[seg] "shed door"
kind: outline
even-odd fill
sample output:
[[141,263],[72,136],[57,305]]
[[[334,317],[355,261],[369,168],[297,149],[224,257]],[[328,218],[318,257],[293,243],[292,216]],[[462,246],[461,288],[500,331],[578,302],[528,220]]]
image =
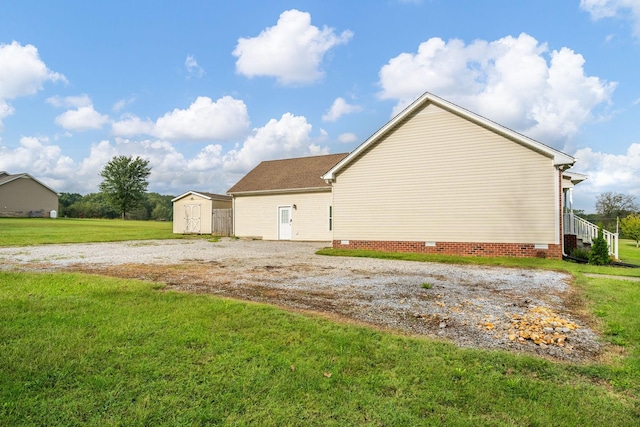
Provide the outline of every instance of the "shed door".
[[185,204],[184,221],[184,233],[200,233],[201,229],[201,204]]
[[282,207],[278,207],[278,219],[279,223],[278,232],[278,236],[279,240],[291,240],[292,234],[292,227],[291,206],[284,206]]

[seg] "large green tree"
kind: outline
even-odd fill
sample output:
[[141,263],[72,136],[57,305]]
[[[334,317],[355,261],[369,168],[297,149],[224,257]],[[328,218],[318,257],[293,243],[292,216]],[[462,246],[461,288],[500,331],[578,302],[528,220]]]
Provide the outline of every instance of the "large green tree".
[[635,240],[637,249],[640,244],[640,214],[632,214],[621,220],[621,227],[625,237]]
[[149,161],[139,157],[115,156],[108,162],[99,174],[104,178],[99,187],[101,192],[104,193],[106,198],[113,208],[117,210],[121,215],[123,220],[126,218],[126,214],[136,208],[144,199],[146,190],[148,186],[148,177],[151,173],[151,169],[148,165]]

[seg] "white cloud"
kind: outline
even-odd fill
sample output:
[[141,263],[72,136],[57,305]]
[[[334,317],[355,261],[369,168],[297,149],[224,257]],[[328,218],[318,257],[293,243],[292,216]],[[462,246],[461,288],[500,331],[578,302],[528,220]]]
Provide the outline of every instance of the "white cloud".
[[112,110],[115,112],[119,112],[123,110],[126,106],[131,104],[135,101],[135,97],[131,97],[127,99],[121,99],[119,100],[113,105]]
[[213,145],[208,145],[201,150],[194,158],[189,160],[188,163],[189,170],[204,171],[219,168],[222,164],[222,146],[218,144]]
[[311,17],[308,13],[293,9],[283,12],[280,16],[276,25],[263,30],[257,37],[249,38],[240,38],[232,54],[237,57],[236,66],[237,72],[248,77],[261,76],[269,76],[276,77],[279,83],[286,85],[295,84],[307,84],[312,83],[322,78],[324,74],[320,67],[322,61],[326,53],[335,46],[346,43],[351,39],[353,33],[347,30],[338,35],[332,29],[325,26],[322,30],[311,24]]
[[640,1],[636,0],[581,0],[580,4],[580,8],[588,12],[594,20],[598,20],[606,18],[626,18],[631,20],[634,27],[633,31],[634,37],[640,37]]
[[[571,170],[586,174],[589,178],[578,186],[574,190],[575,197],[593,202],[598,194],[609,191],[633,195],[640,198],[640,188],[638,184],[638,176],[640,176],[640,143],[633,143],[628,148],[626,153],[621,155],[609,154],[601,152],[595,152],[590,148],[579,149],[574,155],[577,160],[576,164]],[[589,206],[585,208],[592,213],[594,206]]]
[[284,113],[280,120],[271,119],[264,127],[256,129],[244,142],[242,147],[229,151],[224,157],[224,170],[230,172],[245,173],[257,165],[260,161],[274,159],[299,156],[305,154],[309,154],[310,146],[312,142],[310,135],[312,127],[307,121],[305,117],[295,116],[290,113]]
[[342,143],[352,143],[357,141],[358,140],[357,136],[353,133],[343,133],[338,136],[338,140]]
[[50,145],[47,138],[29,137],[22,137],[19,142],[19,146],[13,150],[0,145],[0,170],[8,171],[10,173],[28,173],[50,186],[56,191],[57,185],[66,180],[73,181],[77,180],[76,174],[76,170],[74,162],[70,157],[63,155],[60,147],[56,145]]
[[548,47],[525,33],[516,38],[509,36],[490,42],[478,40],[466,45],[463,41],[455,39],[446,42],[439,38],[432,38],[420,45],[417,53],[403,53],[390,60],[379,72],[382,90],[379,95],[382,99],[394,99],[398,101],[394,111],[394,115],[424,92],[429,91],[536,139],[554,146],[565,144],[577,131],[582,124],[593,119],[597,109],[609,104],[617,83],[607,83],[598,78],[585,75],[583,66],[585,61],[582,56],[567,48],[552,51],[546,58]]
[[[47,138],[22,137],[18,148],[10,149],[0,145],[0,169],[15,173],[27,172],[59,192],[73,192],[84,194],[99,192],[98,187],[102,179],[99,174],[107,162],[117,155],[138,156],[149,160],[152,170],[149,191],[156,191],[165,194],[179,194],[195,187],[205,191],[224,191],[229,187],[228,183],[218,184],[224,177],[219,167],[221,160],[221,154],[207,147],[192,160],[188,160],[168,142],[153,140],[134,141],[118,138],[113,142],[105,140],[91,145],[90,152],[87,157],[77,162],[62,154],[62,150],[58,145],[50,144]],[[203,167],[196,166],[199,161]]]
[[154,131],[154,135],[162,139],[177,140],[181,139],[192,140],[227,140],[236,138],[242,135],[249,125],[249,121],[246,106],[243,101],[235,99],[229,96],[225,96],[214,103],[209,97],[199,97],[185,110],[175,109],[157,120]]
[[109,121],[109,117],[107,115],[103,115],[97,112],[91,104],[77,108],[76,110],[69,110],[55,118],[55,123],[67,130],[80,132],[95,129],[100,129]]
[[208,97],[199,97],[186,109],[176,109],[157,119],[155,123],[148,119],[143,120],[132,114],[123,115],[120,120],[113,123],[112,132],[117,136],[129,137],[139,134],[145,134],[172,141],[179,140],[197,141],[216,140],[231,140],[236,139],[244,135],[250,123],[246,106],[243,101],[234,99],[228,95],[214,102]]
[[113,141],[104,140],[91,144],[90,153],[83,159],[75,161],[63,155],[60,146],[50,143],[48,139],[27,137],[21,139],[19,148],[10,149],[0,144],[0,169],[12,172],[28,172],[59,192],[76,192],[82,194],[97,192],[102,179],[98,174],[110,159],[118,155],[139,156],[148,160],[152,170],[149,180],[149,190],[165,194],[179,195],[189,190],[196,190],[223,193],[234,184],[247,172],[261,161],[307,155],[328,154],[329,148],[320,144],[324,136],[315,139],[310,136],[312,127],[305,118],[286,113],[278,120],[272,119],[265,126],[255,129],[243,142],[227,152],[218,144],[207,145],[192,157],[187,158],[175,148],[171,142],[156,139],[134,140],[117,136]]
[[361,111],[362,107],[358,105],[349,104],[344,98],[338,97],[333,103],[329,110],[322,117],[322,121],[334,122],[344,115],[352,113]]
[[310,144],[308,147],[308,155],[313,156],[323,155],[330,154],[330,152],[329,147],[323,147],[319,145],[315,144]]
[[77,108],[92,105],[92,102],[88,95],[84,94],[77,96],[71,96],[65,97],[55,96],[47,98],[46,102],[56,107],[62,107]]
[[189,78],[194,77],[199,78],[205,75],[205,71],[197,62],[193,55],[188,55],[185,61],[185,67],[187,71],[187,77]]
[[14,109],[7,101],[22,96],[33,95],[43,88],[43,84],[48,81],[55,82],[59,81],[66,82],[64,75],[51,71],[39,57],[37,48],[32,45],[23,46],[15,41],[10,44],[0,44],[0,132],[2,128],[2,119],[14,113]]
[[124,114],[119,120],[112,123],[112,133],[117,136],[124,137],[129,137],[137,135],[152,135],[154,132],[155,123],[148,119],[144,120],[132,114]]

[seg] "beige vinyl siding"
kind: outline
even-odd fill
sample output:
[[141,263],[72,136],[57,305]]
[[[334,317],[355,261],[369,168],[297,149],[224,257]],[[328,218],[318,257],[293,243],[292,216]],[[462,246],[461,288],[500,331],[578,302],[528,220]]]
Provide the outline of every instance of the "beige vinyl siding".
[[241,196],[236,196],[234,200],[234,234],[239,237],[254,237],[266,240],[278,240],[278,207],[296,205],[296,209],[292,209],[292,240],[309,241],[332,241],[332,234],[329,228],[329,208],[332,199],[330,190],[320,192]]
[[[212,200],[194,194],[190,194],[187,196],[174,202],[173,229],[173,233],[184,233],[185,229],[185,205],[200,205],[200,234],[212,234],[212,223],[211,219],[212,211]],[[229,201],[227,205],[231,205]]]
[[403,122],[338,175],[334,184],[334,239],[410,241],[523,243],[556,243],[556,214],[558,176],[552,159],[431,104]]
[[0,216],[4,215],[13,216],[27,216],[30,211],[43,211],[47,217],[51,210],[58,210],[58,195],[54,192],[28,177],[23,177],[6,183],[0,186]]

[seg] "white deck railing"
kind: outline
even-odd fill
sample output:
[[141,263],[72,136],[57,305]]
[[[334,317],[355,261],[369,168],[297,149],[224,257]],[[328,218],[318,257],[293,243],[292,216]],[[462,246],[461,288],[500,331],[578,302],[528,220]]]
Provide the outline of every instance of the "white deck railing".
[[[570,234],[575,235],[584,242],[590,244],[598,235],[599,227],[587,221],[572,213],[564,213],[564,234]],[[609,254],[615,257],[616,260],[619,259],[618,254],[618,233],[613,233],[603,229],[603,236],[608,245]]]

